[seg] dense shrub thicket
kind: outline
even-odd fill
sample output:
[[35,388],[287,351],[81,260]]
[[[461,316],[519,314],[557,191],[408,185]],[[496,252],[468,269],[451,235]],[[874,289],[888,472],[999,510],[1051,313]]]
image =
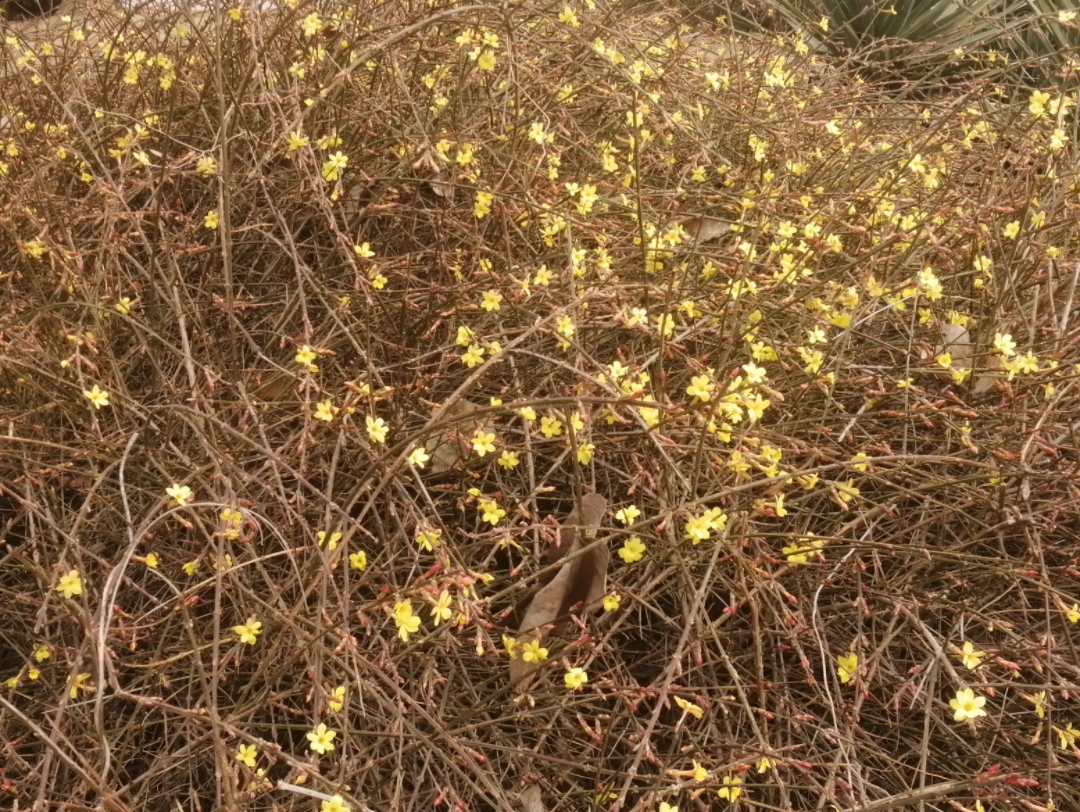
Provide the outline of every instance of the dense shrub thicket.
[[[1077,135],[1068,75],[1021,87],[1013,61],[990,49],[956,54],[945,79],[878,83],[854,64],[815,57],[800,34],[736,34],[725,16],[713,21],[615,3],[282,2],[202,13],[162,9],[67,13],[36,29],[8,26],[0,79],[0,636],[0,792],[19,808],[106,809],[567,809],[1071,809],[1080,807],[1077,375]],[[602,549],[611,561],[589,573],[605,596],[552,628],[519,629],[530,588]],[[556,522],[595,490],[609,506],[584,551],[545,565]],[[511,657],[537,669],[511,686]]]

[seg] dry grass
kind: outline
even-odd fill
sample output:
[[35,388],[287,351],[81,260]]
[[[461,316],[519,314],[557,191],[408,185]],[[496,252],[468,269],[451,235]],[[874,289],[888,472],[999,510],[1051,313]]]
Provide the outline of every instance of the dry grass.
[[[842,64],[812,64],[791,39],[730,38],[723,26],[681,28],[679,12],[634,13],[599,0],[594,11],[575,4],[579,27],[559,20],[562,3],[430,7],[400,2],[353,10],[331,2],[233,18],[155,11],[90,32],[95,13],[66,27],[51,54],[38,40],[9,45],[0,70],[0,232],[2,440],[0,444],[2,792],[22,809],[310,809],[315,802],[278,782],[376,809],[512,809],[522,788],[538,782],[547,809],[724,808],[725,778],[742,780],[738,807],[764,809],[1076,809],[1080,776],[1070,725],[1078,725],[1077,520],[1076,136],[1072,115],[1036,114],[996,62],[973,62],[947,86],[876,87]],[[619,609],[586,614],[548,639],[549,657],[526,697],[508,685],[503,614],[537,575],[548,523],[594,488],[612,503],[599,536],[613,551],[608,583]],[[439,473],[408,456],[450,427],[469,441],[478,429],[496,434],[497,450]],[[672,224],[705,213],[738,226],[697,244]],[[986,717],[957,723],[948,702],[964,687],[985,698]],[[950,313],[971,319],[948,334],[958,381],[937,361]],[[311,753],[306,734],[322,722],[337,733],[331,752]],[[393,608],[407,599],[422,623],[402,641]],[[1003,333],[1038,371],[1007,372]],[[552,439],[520,414],[526,406],[565,425]],[[431,411],[464,398],[484,410],[437,421]],[[698,544],[685,537],[709,507],[724,511]],[[253,646],[231,630],[252,617],[263,625]],[[617,553],[635,535],[647,550],[629,565]],[[75,569],[83,589],[68,600],[56,586]],[[349,158],[338,182],[323,179],[336,151]],[[436,626],[431,610],[446,591],[452,617]],[[570,692],[562,675],[583,667],[589,683]],[[976,669],[961,662],[965,641],[986,655]],[[256,745],[255,770],[236,760],[239,745]],[[185,484],[194,498],[178,507],[165,489]],[[368,415],[388,424],[385,443],[366,430]],[[416,534],[437,529],[441,546],[424,551]],[[475,368],[461,362],[469,344],[485,351]],[[477,192],[491,193],[490,213],[476,217]],[[110,396],[99,410],[84,393],[96,386]],[[483,310],[486,291],[502,294],[498,309]],[[319,371],[294,360],[306,345]],[[290,152],[290,132],[311,140]]]

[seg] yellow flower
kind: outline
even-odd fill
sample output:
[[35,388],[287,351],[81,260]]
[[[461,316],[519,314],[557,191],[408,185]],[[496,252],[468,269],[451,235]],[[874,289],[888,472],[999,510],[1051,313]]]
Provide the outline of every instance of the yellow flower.
[[474,215],[477,219],[481,219],[491,213],[491,205],[493,201],[493,194],[485,191],[477,191],[474,208]]
[[434,619],[434,624],[436,627],[444,620],[449,620],[453,614],[451,607],[451,597],[448,590],[442,590],[439,597],[431,611],[431,615]]
[[291,153],[305,146],[309,143],[309,138],[305,136],[299,131],[293,131],[289,133],[287,140],[287,152]]
[[166,488],[166,494],[172,498],[174,506],[182,507],[188,504],[192,501],[194,495],[190,487],[185,485],[174,484]]
[[695,401],[708,402],[711,398],[715,385],[708,376],[704,374],[692,377],[691,383],[686,389],[686,393],[695,399]]
[[1034,116],[1041,117],[1045,112],[1045,104],[1049,101],[1050,97],[1049,93],[1037,90],[1033,91],[1029,99],[1029,110]]
[[258,752],[255,745],[240,744],[237,752],[235,756],[236,761],[240,762],[251,768],[255,768]]
[[516,649],[519,644],[516,639],[507,635],[503,634],[502,639],[505,649],[511,659],[517,659],[517,654]]
[[562,434],[562,423],[557,417],[541,417],[541,432],[545,437],[549,439]]
[[572,338],[577,330],[572,318],[566,315],[562,315],[557,318],[556,325],[556,331],[568,339]]
[[342,533],[338,532],[334,532],[329,535],[329,539],[327,543],[327,531],[318,531],[317,535],[318,543],[320,547],[326,542],[328,545],[328,550],[332,551],[335,549],[342,537]]
[[496,66],[496,58],[495,53],[489,49],[482,52],[476,60],[477,64],[480,70],[489,72],[494,70]]
[[850,504],[854,498],[860,494],[860,489],[854,486],[854,479],[850,479],[845,482],[841,482],[835,483],[837,497],[846,504]]
[[311,38],[321,30],[322,26],[322,22],[318,14],[313,12],[306,16],[301,22],[301,27],[304,34],[307,38]]
[[317,402],[314,417],[319,420],[326,422],[332,422],[338,409],[333,404],[331,400]]
[[208,229],[212,230],[217,229],[220,223],[219,215],[216,210],[209,210],[204,218],[204,226]]
[[467,326],[462,325],[457,328],[456,344],[459,346],[467,347],[474,343],[476,338],[474,332]]
[[346,687],[345,685],[339,685],[332,691],[328,701],[328,706],[333,713],[341,712],[344,706]]
[[351,812],[351,807],[344,803],[344,799],[339,795],[334,795],[328,800],[322,800],[320,808],[320,812]]
[[606,612],[615,611],[619,609],[621,602],[621,598],[618,594],[612,593],[603,597],[603,607]]
[[595,445],[591,443],[584,443],[579,446],[577,452],[577,459],[580,464],[587,465],[591,462],[595,448]]
[[317,354],[310,346],[305,344],[300,347],[297,351],[295,358],[297,364],[308,367],[312,371],[317,371],[317,367],[314,364]]
[[963,645],[960,657],[962,664],[970,670],[975,670],[981,663],[982,659],[986,656],[985,652],[976,650],[970,641],[966,641]]
[[479,457],[483,457],[488,453],[493,453],[495,450],[494,439],[495,441],[495,434],[491,432],[485,432],[479,429],[472,439],[472,447]]
[[513,451],[503,450],[497,463],[504,469],[509,470],[517,466],[520,462],[518,453]]
[[767,376],[766,370],[752,362],[749,362],[741,367],[746,374],[746,379],[748,384],[756,385],[765,381]]
[[309,747],[313,751],[320,754],[324,754],[328,751],[335,749],[335,745],[332,743],[337,734],[332,730],[328,730],[324,723],[320,723],[317,728],[307,733],[306,736],[310,743]]
[[72,700],[77,699],[79,690],[84,691],[93,692],[93,686],[89,681],[91,677],[91,673],[80,673],[74,677],[71,683],[69,695]]
[[481,308],[489,312],[501,310],[501,302],[503,298],[502,294],[494,290],[488,290],[483,293],[481,304]]
[[723,781],[724,786],[718,790],[718,796],[722,799],[726,799],[732,804],[739,798],[742,793],[741,785],[744,781],[739,777],[724,776]]
[[109,406],[109,392],[105,390],[100,389],[98,385],[94,384],[91,390],[83,390],[83,395],[91,402],[95,409],[100,409],[105,406]]
[[694,545],[711,538],[712,526],[709,517],[704,514],[700,516],[692,516],[686,523],[684,534],[685,538],[692,541]]
[[258,635],[262,633],[262,623],[253,617],[249,617],[245,624],[235,626],[231,629],[239,638],[241,643],[252,645],[256,643]]
[[481,501],[479,506],[482,512],[482,520],[489,523],[494,527],[506,515],[506,511],[498,506],[494,500],[485,499]]
[[418,528],[416,534],[415,541],[425,552],[432,552],[441,545],[442,529],[434,529]]
[[778,356],[775,349],[761,341],[750,344],[751,354],[755,361],[758,361],[763,363],[778,360]]
[[83,587],[80,574],[77,570],[73,569],[61,576],[55,589],[63,594],[66,599],[70,599],[74,596],[82,594]]
[[194,575],[197,570],[199,565],[199,559],[195,559],[182,565],[182,568],[186,575],[190,577]]
[[581,689],[588,681],[588,676],[586,671],[579,667],[571,667],[564,675],[564,683],[567,689],[576,691]]
[[1074,603],[1071,608],[1067,611],[1066,616],[1071,623],[1077,623],[1080,619],[1080,604]]
[[483,362],[484,349],[476,345],[471,345],[465,353],[460,356],[460,360],[470,369]]
[[331,182],[337,181],[340,177],[340,173],[348,164],[348,157],[340,151],[337,151],[329,156],[327,161],[323,164],[322,173],[324,180]]
[[951,708],[955,711],[954,720],[958,722],[985,716],[986,712],[983,708],[986,702],[986,698],[982,696],[976,697],[972,688],[958,690],[954,699],[949,702]]
[[1038,718],[1041,719],[1045,718],[1046,695],[1046,691],[1041,691],[1031,696],[1023,695],[1025,699],[1026,699],[1034,705],[1035,712]]
[[764,755],[756,764],[756,769],[759,774],[763,774],[775,766],[775,762],[770,758]]
[[658,808],[658,812],[679,812],[678,806],[673,806],[665,802],[661,802]]
[[385,443],[389,427],[387,423],[381,418],[374,418],[370,415],[366,415],[365,421],[368,437],[375,443],[380,444]]
[[128,297],[121,297],[118,301],[115,306],[116,311],[122,315],[128,315],[135,303]]
[[421,469],[425,467],[426,463],[430,458],[426,451],[423,447],[418,446],[411,451],[408,458],[410,463]]
[[1007,334],[995,333],[994,345],[995,349],[1005,357],[1008,358],[1015,355],[1016,344],[1010,334],[1006,333]]
[[368,242],[365,242],[360,245],[354,245],[353,249],[356,254],[361,257],[367,259],[373,258],[375,256],[375,252],[371,250]]
[[674,698],[676,705],[689,714],[698,719],[704,718],[703,717],[704,710],[699,706],[676,695]]
[[51,649],[49,645],[45,644],[40,644],[35,649],[32,655],[36,662],[40,663],[51,657]]
[[616,512],[615,518],[622,522],[625,526],[631,525],[637,517],[638,517],[642,514],[635,504],[622,509]]
[[146,554],[145,561],[146,566],[152,569],[156,569],[159,565],[159,560],[156,554],[152,552]]
[[813,539],[804,536],[799,538],[798,541],[782,548],[782,552],[785,554],[787,562],[793,565],[796,565],[808,563],[810,554],[822,548],[824,543],[819,539]]
[[1064,729],[1056,726],[1053,727],[1054,732],[1059,736],[1060,749],[1065,750],[1076,745],[1077,738],[1080,736],[1080,731],[1075,730],[1071,722]]
[[360,551],[350,554],[349,559],[351,568],[360,570],[362,571],[366,569],[367,563],[366,553],[363,551]]
[[838,676],[842,684],[848,683],[858,668],[858,657],[853,651],[845,655],[841,655],[837,657],[838,671]]
[[622,547],[618,552],[621,559],[628,565],[641,560],[646,550],[646,546],[638,537],[634,536],[625,541]]
[[407,599],[395,604],[393,612],[394,621],[398,629],[398,634],[403,642],[407,642],[409,635],[417,632],[420,627],[420,619],[413,614],[411,600]]
[[522,657],[525,662],[530,663],[539,663],[546,659],[548,655],[548,649],[542,647],[538,640],[533,640],[523,644],[523,650]]
[[567,4],[560,13],[558,17],[559,21],[574,27],[579,27],[580,24],[573,9]]

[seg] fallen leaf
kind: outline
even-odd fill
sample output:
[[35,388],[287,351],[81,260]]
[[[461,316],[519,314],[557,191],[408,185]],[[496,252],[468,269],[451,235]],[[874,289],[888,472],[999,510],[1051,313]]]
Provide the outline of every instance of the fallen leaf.
[[437,196],[448,200],[452,200],[454,196],[454,186],[450,183],[448,174],[444,171],[440,171],[432,178],[425,182],[433,193]]
[[[453,403],[449,408],[437,407],[433,413],[432,422],[454,422],[444,431],[428,438],[425,444],[425,450],[431,458],[430,467],[431,472],[437,474],[451,470],[461,460],[469,457],[471,446],[470,438],[474,432],[469,430],[470,424],[463,418],[483,407],[463,399]],[[491,422],[475,421],[487,432],[492,432],[493,428]]]
[[947,323],[941,329],[943,342],[935,349],[935,356],[939,356],[943,353],[949,353],[952,358],[953,366],[957,368],[968,368],[970,359],[973,353],[973,347],[969,329],[961,325]]
[[[580,514],[576,507],[560,526],[555,540],[548,548],[545,558],[548,566],[564,561],[562,565],[547,581],[519,603],[519,607],[527,601],[527,606],[516,614],[520,617],[519,634],[529,633],[521,640],[543,640],[547,633],[544,627],[554,624],[566,616],[572,606],[580,602],[586,611],[601,602],[606,592],[606,577],[610,554],[605,544],[597,545],[582,553],[594,538],[607,507],[607,499],[600,494],[590,493],[582,497]],[[523,659],[512,659],[510,663],[510,678],[512,683],[517,683],[535,670],[535,664],[525,663]]]
[[675,222],[681,226],[695,243],[704,243],[730,233],[731,221],[702,215],[698,216],[677,218]]
[[519,797],[523,812],[546,812],[542,799],[541,790],[539,784],[533,784],[520,793]]
[[255,397],[264,401],[269,401],[281,399],[291,392],[299,381],[297,376],[281,371],[276,371],[264,377],[263,383],[252,392]]

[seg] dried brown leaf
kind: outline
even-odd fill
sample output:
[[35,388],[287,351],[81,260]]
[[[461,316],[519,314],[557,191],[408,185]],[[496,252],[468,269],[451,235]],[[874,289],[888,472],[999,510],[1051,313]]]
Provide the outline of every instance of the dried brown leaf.
[[[543,627],[553,624],[566,616],[572,606],[580,602],[586,610],[602,600],[606,592],[606,577],[609,560],[609,551],[605,545],[597,545],[583,552],[589,546],[601,522],[607,506],[607,499],[598,493],[583,495],[580,514],[576,507],[559,528],[556,540],[547,551],[546,559],[549,564],[565,561],[556,573],[532,595],[521,617],[518,633],[529,633],[529,639],[543,639],[546,633]],[[510,663],[510,681],[516,683],[532,672],[535,666],[520,659],[512,659]]]
[[[425,450],[431,456],[430,470],[436,474],[443,473],[450,470],[461,460],[469,455],[470,445],[465,436],[469,434],[469,423],[461,419],[483,407],[462,399],[453,403],[449,408],[439,407],[433,413],[433,421],[458,420],[444,431],[429,438],[425,444]],[[492,431],[491,424],[486,422],[481,424],[486,433]]]
[[679,224],[695,243],[704,243],[730,233],[731,222],[720,218],[702,215],[698,216],[684,217],[677,218],[675,222]]
[[540,786],[537,784],[532,784],[520,793],[520,800],[523,812],[546,812],[542,797]]

